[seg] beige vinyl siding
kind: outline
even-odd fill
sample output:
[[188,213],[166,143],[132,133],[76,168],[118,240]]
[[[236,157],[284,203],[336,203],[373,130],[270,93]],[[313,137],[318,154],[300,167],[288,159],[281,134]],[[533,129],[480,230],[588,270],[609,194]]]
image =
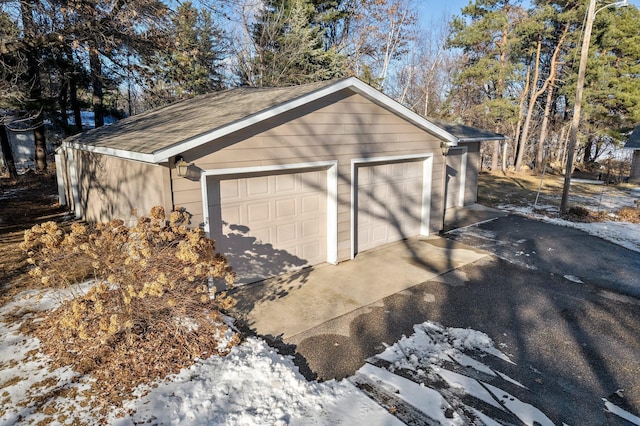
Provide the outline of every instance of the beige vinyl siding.
[[104,155],[75,150],[74,157],[79,179],[78,183],[80,210],[83,217],[89,222],[100,222],[118,218],[123,220],[130,225],[136,222],[137,216],[147,214],[153,206],[160,205],[167,209],[171,209],[170,193],[165,193],[163,174],[169,172],[166,167],[122,159]]
[[477,192],[478,178],[480,163],[480,142],[464,143],[467,148],[467,161],[466,176],[464,200],[464,204],[465,206],[473,204],[477,202]]
[[62,184],[63,186],[66,203],[67,208],[71,211],[73,211],[75,207],[72,192],[70,172],[70,167],[67,155],[67,149],[61,149],[55,154],[58,155],[60,164],[59,165],[61,168],[60,172],[62,175],[63,180]]
[[640,150],[634,150],[633,153],[632,162],[632,166],[630,174],[630,178],[629,181],[633,183],[640,183]]
[[[441,140],[361,96],[347,90],[272,119],[264,121],[183,154],[185,160],[204,170],[237,168],[338,160],[338,260],[345,260],[351,257],[351,159],[433,153],[431,217],[430,232],[436,232],[441,228],[443,205],[443,158],[440,148]],[[172,169],[174,204],[188,208],[196,224],[203,220],[200,182],[177,177]]]

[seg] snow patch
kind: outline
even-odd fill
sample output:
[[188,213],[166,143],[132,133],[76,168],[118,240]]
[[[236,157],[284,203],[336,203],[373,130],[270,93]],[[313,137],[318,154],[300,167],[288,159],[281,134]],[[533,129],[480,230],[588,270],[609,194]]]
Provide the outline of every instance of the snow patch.
[[640,426],[640,417],[638,417],[621,408],[610,402],[605,398],[603,399],[605,406],[605,411],[609,412],[635,425]]
[[[444,411],[452,408],[438,391],[421,385],[392,373],[387,370],[366,363],[357,373],[375,381],[382,387],[389,386],[396,388],[394,394],[442,425],[462,425],[465,423],[458,413],[453,412],[453,418],[447,418]],[[358,424],[365,424],[365,422],[361,422]]]
[[568,280],[576,283],[583,284],[584,282],[579,278],[573,275],[564,275],[564,278]]

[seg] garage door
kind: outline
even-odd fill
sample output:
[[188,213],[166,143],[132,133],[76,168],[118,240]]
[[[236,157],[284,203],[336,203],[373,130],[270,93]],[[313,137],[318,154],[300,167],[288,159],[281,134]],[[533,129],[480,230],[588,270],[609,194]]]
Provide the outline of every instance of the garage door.
[[463,162],[464,151],[460,150],[451,150],[446,158],[447,167],[446,170],[446,208],[462,206],[463,202],[464,179]]
[[359,252],[412,236],[419,235],[421,227],[423,179],[423,161],[412,161],[383,164],[358,166],[357,171],[357,251]]
[[211,237],[216,241],[217,249],[228,257],[229,262],[238,275],[239,283],[253,282],[326,261],[327,255],[326,238],[326,171],[312,171],[301,173],[289,173],[235,178],[231,179],[209,178],[208,189]]

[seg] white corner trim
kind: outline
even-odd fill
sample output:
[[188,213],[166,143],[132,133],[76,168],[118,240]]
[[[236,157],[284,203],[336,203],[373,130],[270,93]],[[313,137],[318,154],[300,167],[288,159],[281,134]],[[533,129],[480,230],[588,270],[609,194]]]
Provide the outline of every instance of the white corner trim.
[[74,148],[67,146],[68,160],[68,164],[71,183],[71,187],[73,202],[75,218],[80,219],[82,215],[81,207],[80,205],[79,186],[77,174],[77,166],[75,158]]
[[56,149],[54,156],[56,169],[56,177],[58,193],[58,198],[60,206],[65,206],[67,203],[65,191],[64,173],[62,160],[63,150]]
[[201,172],[200,182],[201,184],[201,192],[203,207],[203,214],[204,230],[206,234],[207,238],[211,238],[210,228],[210,224],[208,196],[207,180],[207,176],[205,172]]
[[326,203],[327,214],[326,218],[327,222],[327,254],[326,259],[327,263],[338,264],[338,161],[327,161],[273,165],[238,168],[212,169],[201,171],[201,186],[203,207],[204,229],[208,237],[210,237],[210,224],[208,198],[207,178],[213,176],[222,178],[226,176],[230,178],[239,177],[258,173],[281,172],[300,172],[309,171],[315,169],[326,169],[327,198]]
[[420,154],[416,154],[393,156],[376,157],[353,159],[351,161],[351,206],[350,211],[351,221],[350,225],[351,231],[351,259],[354,259],[357,251],[356,228],[358,208],[357,203],[358,184],[357,173],[357,168],[361,166],[368,165],[382,164],[392,162],[397,162],[417,160],[423,160],[423,175],[422,196],[421,217],[420,234],[427,237],[430,233],[431,201],[433,162],[433,153],[424,153]]
[[423,236],[430,236],[430,228],[431,208],[432,194],[433,156],[424,159],[423,166],[423,187],[421,217],[421,227],[420,234]]
[[327,215],[327,262],[336,265],[338,262],[338,161],[333,161],[331,165],[327,169],[327,201],[326,205]]

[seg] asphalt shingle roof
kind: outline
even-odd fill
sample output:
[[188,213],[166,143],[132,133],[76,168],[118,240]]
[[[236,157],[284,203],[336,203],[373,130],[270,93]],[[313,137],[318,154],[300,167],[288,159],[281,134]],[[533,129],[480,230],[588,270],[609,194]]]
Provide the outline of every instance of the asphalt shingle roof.
[[123,119],[111,125],[92,130],[67,138],[68,142],[147,154],[151,154],[186,140],[246,118],[252,115],[313,92],[335,83],[335,80],[297,86],[274,88],[238,88],[202,95]]
[[640,149],[640,125],[638,125],[633,131],[625,144],[624,148],[635,149]]
[[435,124],[454,136],[459,139],[460,142],[498,140],[504,140],[508,138],[504,135],[461,124],[457,123],[450,123],[435,119],[429,118],[428,120]]

